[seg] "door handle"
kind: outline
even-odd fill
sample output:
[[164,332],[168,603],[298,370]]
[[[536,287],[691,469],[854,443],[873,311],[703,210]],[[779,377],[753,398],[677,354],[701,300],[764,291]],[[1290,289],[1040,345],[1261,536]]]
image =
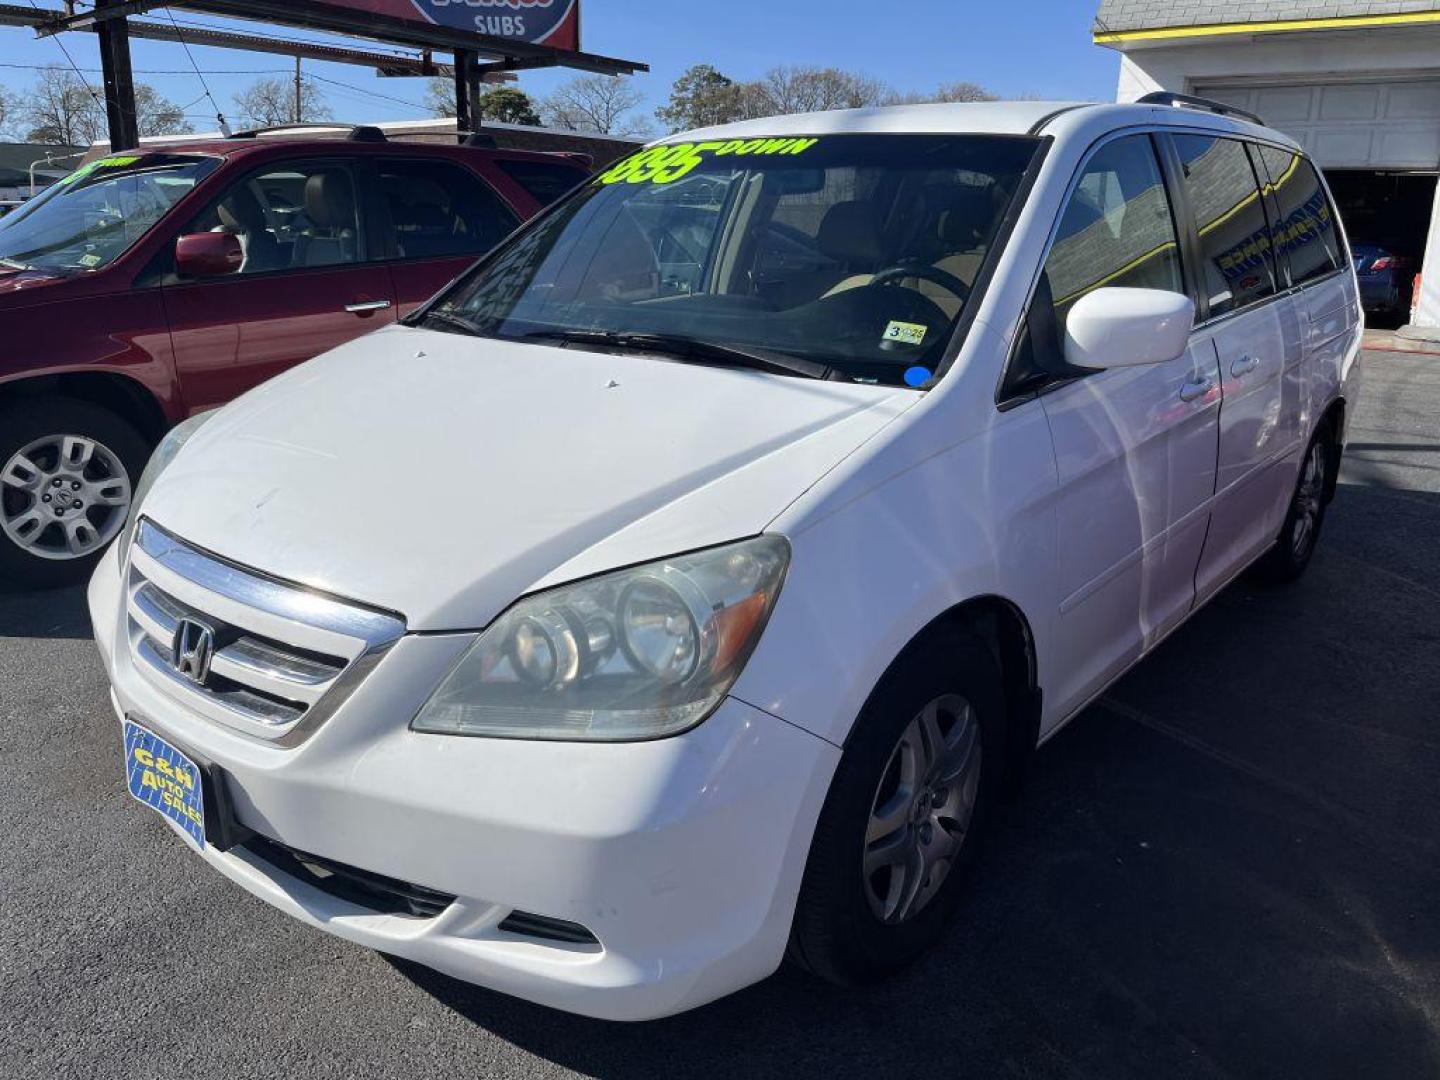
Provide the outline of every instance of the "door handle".
[[1191,402],[1206,395],[1213,389],[1215,384],[1213,378],[1207,376],[1201,379],[1188,382],[1181,387],[1179,394],[1182,401]]
[[1260,360],[1254,356],[1246,355],[1236,359],[1232,364],[1230,370],[1232,377],[1241,377],[1255,370],[1259,366]]
[[383,300],[363,301],[346,305],[344,310],[349,313],[356,314],[365,314],[388,309],[392,306],[391,300]]

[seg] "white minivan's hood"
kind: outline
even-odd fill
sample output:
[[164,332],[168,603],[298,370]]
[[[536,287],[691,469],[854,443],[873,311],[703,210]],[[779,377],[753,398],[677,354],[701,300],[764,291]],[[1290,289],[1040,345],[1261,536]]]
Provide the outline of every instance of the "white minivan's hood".
[[754,534],[861,443],[920,398],[912,391],[830,382],[394,327],[341,347],[266,384],[226,408],[197,433],[153,487],[142,513],[182,539],[251,568],[399,612],[414,630],[481,628],[525,592],[590,574]]

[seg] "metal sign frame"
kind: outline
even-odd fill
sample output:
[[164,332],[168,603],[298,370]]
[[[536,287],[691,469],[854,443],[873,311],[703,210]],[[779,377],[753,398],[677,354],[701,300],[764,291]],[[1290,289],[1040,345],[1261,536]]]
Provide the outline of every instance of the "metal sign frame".
[[373,63],[387,75],[447,75],[446,66],[432,63],[431,51],[453,52],[458,127],[461,132],[479,128],[478,99],[483,79],[507,72],[557,66],[615,76],[650,70],[645,63],[462,30],[426,21],[340,7],[322,0],[114,0],[95,0],[93,10],[77,14],[68,3],[69,14],[57,10],[0,4],[0,25],[28,25],[40,36],[79,31],[96,33],[99,42],[111,148],[116,152],[140,145],[129,44],[130,17],[163,6],[357,38],[422,50],[419,58],[389,57],[329,46],[280,43],[223,31],[197,30],[193,34],[162,24],[135,24],[136,36],[258,50],[355,63]]

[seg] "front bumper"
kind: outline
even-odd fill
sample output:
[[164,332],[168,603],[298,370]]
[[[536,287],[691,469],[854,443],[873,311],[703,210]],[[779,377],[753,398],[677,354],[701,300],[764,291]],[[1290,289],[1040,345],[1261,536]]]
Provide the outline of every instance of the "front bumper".
[[[208,847],[203,857],[229,878],[300,920],[363,945],[413,960],[453,976],[560,1009],[608,1019],[643,1020],[692,1008],[769,975],[783,955],[810,838],[840,753],[833,745],[732,698],[701,726],[677,738],[630,744],[549,743],[420,735],[408,729],[409,719],[474,635],[414,635],[402,638],[339,709],[304,743],[288,750],[209,722],[142,676],[131,661],[118,556],[112,548],[92,579],[88,600],[118,716],[130,715],[223,768],[240,823],[291,848],[457,897],[438,917],[423,919],[380,913],[333,896],[238,847],[224,853]],[[599,944],[566,944],[503,931],[498,925],[514,910],[572,922],[591,930]]]

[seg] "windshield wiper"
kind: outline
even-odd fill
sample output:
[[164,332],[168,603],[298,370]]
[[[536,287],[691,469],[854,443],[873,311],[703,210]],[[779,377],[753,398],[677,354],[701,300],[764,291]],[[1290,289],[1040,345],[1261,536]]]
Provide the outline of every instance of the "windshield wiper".
[[442,327],[461,332],[470,336],[489,336],[478,324],[464,317],[445,311],[433,310],[426,313],[416,324],[423,326],[432,322],[441,324]]
[[733,366],[816,379],[847,380],[845,376],[827,365],[786,354],[734,345],[709,342],[677,335],[599,330],[552,329],[533,331],[520,336],[526,340],[553,341],[565,344],[590,345],[635,350],[726,366]]
[[10,258],[0,257],[0,266],[19,271],[24,271],[32,269],[29,265]]

